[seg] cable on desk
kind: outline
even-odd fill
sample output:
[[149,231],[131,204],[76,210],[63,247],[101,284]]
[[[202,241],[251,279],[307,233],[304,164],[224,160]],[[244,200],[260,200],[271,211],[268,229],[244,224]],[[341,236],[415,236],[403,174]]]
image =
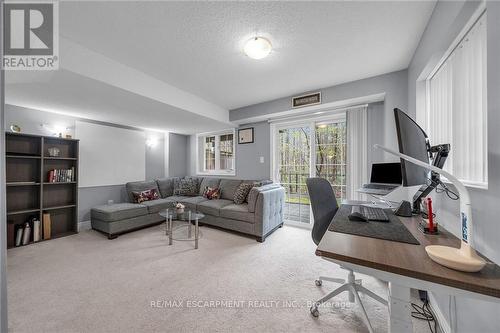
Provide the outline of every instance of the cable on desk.
[[[411,303],[411,307],[415,310],[411,312],[411,316],[414,318],[427,321],[429,328],[431,333],[437,333],[437,321],[431,309],[430,310],[429,302],[425,301],[422,305],[418,305],[414,303]],[[434,329],[431,324],[433,321],[434,325]]]

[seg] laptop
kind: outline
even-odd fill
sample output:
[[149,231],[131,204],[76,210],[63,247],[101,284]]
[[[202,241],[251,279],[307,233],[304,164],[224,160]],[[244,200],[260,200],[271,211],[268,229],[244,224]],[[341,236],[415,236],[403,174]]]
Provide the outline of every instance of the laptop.
[[369,194],[381,195],[385,195],[389,193],[398,187],[401,186],[402,182],[401,163],[374,163],[372,165],[370,183],[368,184],[363,184],[362,188],[357,191],[359,192]]

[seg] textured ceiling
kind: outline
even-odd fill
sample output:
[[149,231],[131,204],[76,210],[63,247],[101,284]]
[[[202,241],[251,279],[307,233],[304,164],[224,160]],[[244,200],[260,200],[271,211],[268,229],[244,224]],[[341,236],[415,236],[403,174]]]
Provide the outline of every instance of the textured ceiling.
[[[405,2],[171,2],[130,1],[118,2],[60,1],[60,70],[55,72],[29,72],[11,71],[6,74],[6,103],[133,126],[184,133],[195,133],[230,127],[228,110],[273,99],[407,68],[434,7],[435,1]],[[242,51],[244,42],[255,35],[263,35],[272,42],[274,49],[269,57],[256,61],[245,56]]]
[[[62,2],[60,12],[60,34],[95,51],[227,109],[231,109],[318,88],[403,69],[407,67],[435,5],[434,1],[403,2],[157,2]],[[247,58],[242,52],[243,42],[255,34],[267,36],[275,48],[268,58],[258,61]]]

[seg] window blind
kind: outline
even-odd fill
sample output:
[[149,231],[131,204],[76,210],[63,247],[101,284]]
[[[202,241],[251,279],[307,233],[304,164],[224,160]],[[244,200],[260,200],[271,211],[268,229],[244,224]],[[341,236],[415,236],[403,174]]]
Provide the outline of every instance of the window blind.
[[451,153],[444,167],[445,170],[453,174],[468,185],[487,186],[487,144],[486,53],[486,13],[484,13],[472,27],[434,74],[427,81],[427,92],[428,104],[424,114],[419,116],[429,136],[432,145],[447,143],[451,143]]

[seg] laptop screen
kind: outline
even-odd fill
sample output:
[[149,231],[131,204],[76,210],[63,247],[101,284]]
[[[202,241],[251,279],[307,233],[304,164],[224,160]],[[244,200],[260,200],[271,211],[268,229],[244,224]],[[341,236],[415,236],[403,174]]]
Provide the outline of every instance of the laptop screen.
[[376,164],[372,164],[371,176],[370,183],[379,183],[396,184],[400,185],[402,182],[401,163],[378,163]]

